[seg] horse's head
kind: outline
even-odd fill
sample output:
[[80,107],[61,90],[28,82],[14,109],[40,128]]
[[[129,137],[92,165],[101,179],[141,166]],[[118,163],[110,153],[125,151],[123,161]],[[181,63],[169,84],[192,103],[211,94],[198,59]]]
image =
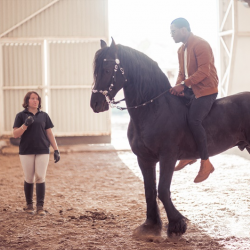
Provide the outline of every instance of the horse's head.
[[109,109],[109,104],[112,104],[113,99],[117,93],[124,85],[125,81],[127,81],[125,77],[123,68],[121,67],[120,62],[117,56],[117,46],[112,37],[112,42],[109,48],[106,43],[101,39],[101,49],[96,52],[94,62],[94,84],[92,92],[90,104],[93,111],[97,113],[105,111]]

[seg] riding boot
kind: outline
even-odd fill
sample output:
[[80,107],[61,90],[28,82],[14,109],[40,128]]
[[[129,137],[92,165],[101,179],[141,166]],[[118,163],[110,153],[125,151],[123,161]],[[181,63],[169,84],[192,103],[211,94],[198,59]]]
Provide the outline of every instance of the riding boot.
[[33,204],[33,193],[34,183],[27,183],[25,180],[24,182],[24,190],[26,201],[26,205],[27,205],[24,209],[27,213],[32,214],[34,213]]
[[42,216],[45,215],[45,212],[43,208],[45,195],[45,182],[43,183],[36,183],[36,190],[37,202],[36,206],[37,204],[37,214]]
[[178,171],[184,168],[185,166],[190,165],[196,162],[198,160],[194,159],[190,159],[192,160],[180,160],[178,164],[175,168],[174,171]]
[[201,160],[201,163],[200,170],[194,181],[196,183],[202,182],[202,181],[206,180],[213,171],[214,171],[214,167],[213,166],[209,160],[209,159],[205,160]]

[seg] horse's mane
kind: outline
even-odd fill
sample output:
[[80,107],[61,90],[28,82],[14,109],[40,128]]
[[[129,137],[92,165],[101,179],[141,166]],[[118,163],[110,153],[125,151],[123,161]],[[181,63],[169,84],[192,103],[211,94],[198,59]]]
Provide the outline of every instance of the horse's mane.
[[[133,84],[134,92],[134,101],[138,104],[144,101],[147,101],[151,98],[155,97],[170,88],[171,86],[167,77],[162,71],[159,67],[157,63],[143,53],[129,47],[121,45],[117,45],[117,50],[118,54],[117,56],[120,61],[121,65],[124,69],[125,75],[128,79],[128,84]],[[102,66],[103,60],[107,57],[110,47],[106,47],[101,49],[96,53],[94,61],[94,80],[96,75],[99,71]]]
[[[121,45],[117,45],[118,49],[118,58],[120,59],[122,66],[125,70],[125,75],[127,70],[129,73],[128,83],[132,82],[133,85],[137,94],[137,98],[142,99],[140,100],[146,101],[158,95],[164,91],[170,88],[171,86],[167,77],[162,71],[159,67],[157,63],[150,58],[148,56],[141,52],[126,46]],[[137,99],[137,103],[141,102]]]
[[105,47],[105,48],[98,50],[95,55],[93,65],[93,72],[94,84],[96,81],[96,77],[98,72],[101,72],[102,66],[103,68],[103,62],[105,58],[106,60],[107,56],[106,56],[109,49],[109,47]]

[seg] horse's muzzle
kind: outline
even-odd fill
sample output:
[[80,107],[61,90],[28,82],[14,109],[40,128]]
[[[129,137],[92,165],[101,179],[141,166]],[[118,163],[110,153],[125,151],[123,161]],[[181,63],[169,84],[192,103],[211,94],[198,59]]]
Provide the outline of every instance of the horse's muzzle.
[[109,106],[104,96],[105,95],[103,95],[99,93],[92,93],[90,103],[90,105],[94,112],[97,113],[107,111],[109,108]]

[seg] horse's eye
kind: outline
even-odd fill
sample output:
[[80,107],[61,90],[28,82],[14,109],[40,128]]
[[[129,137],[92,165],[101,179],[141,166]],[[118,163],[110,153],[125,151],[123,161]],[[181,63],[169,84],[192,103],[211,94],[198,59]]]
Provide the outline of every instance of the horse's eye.
[[106,73],[110,73],[110,71],[109,70],[105,70]]

